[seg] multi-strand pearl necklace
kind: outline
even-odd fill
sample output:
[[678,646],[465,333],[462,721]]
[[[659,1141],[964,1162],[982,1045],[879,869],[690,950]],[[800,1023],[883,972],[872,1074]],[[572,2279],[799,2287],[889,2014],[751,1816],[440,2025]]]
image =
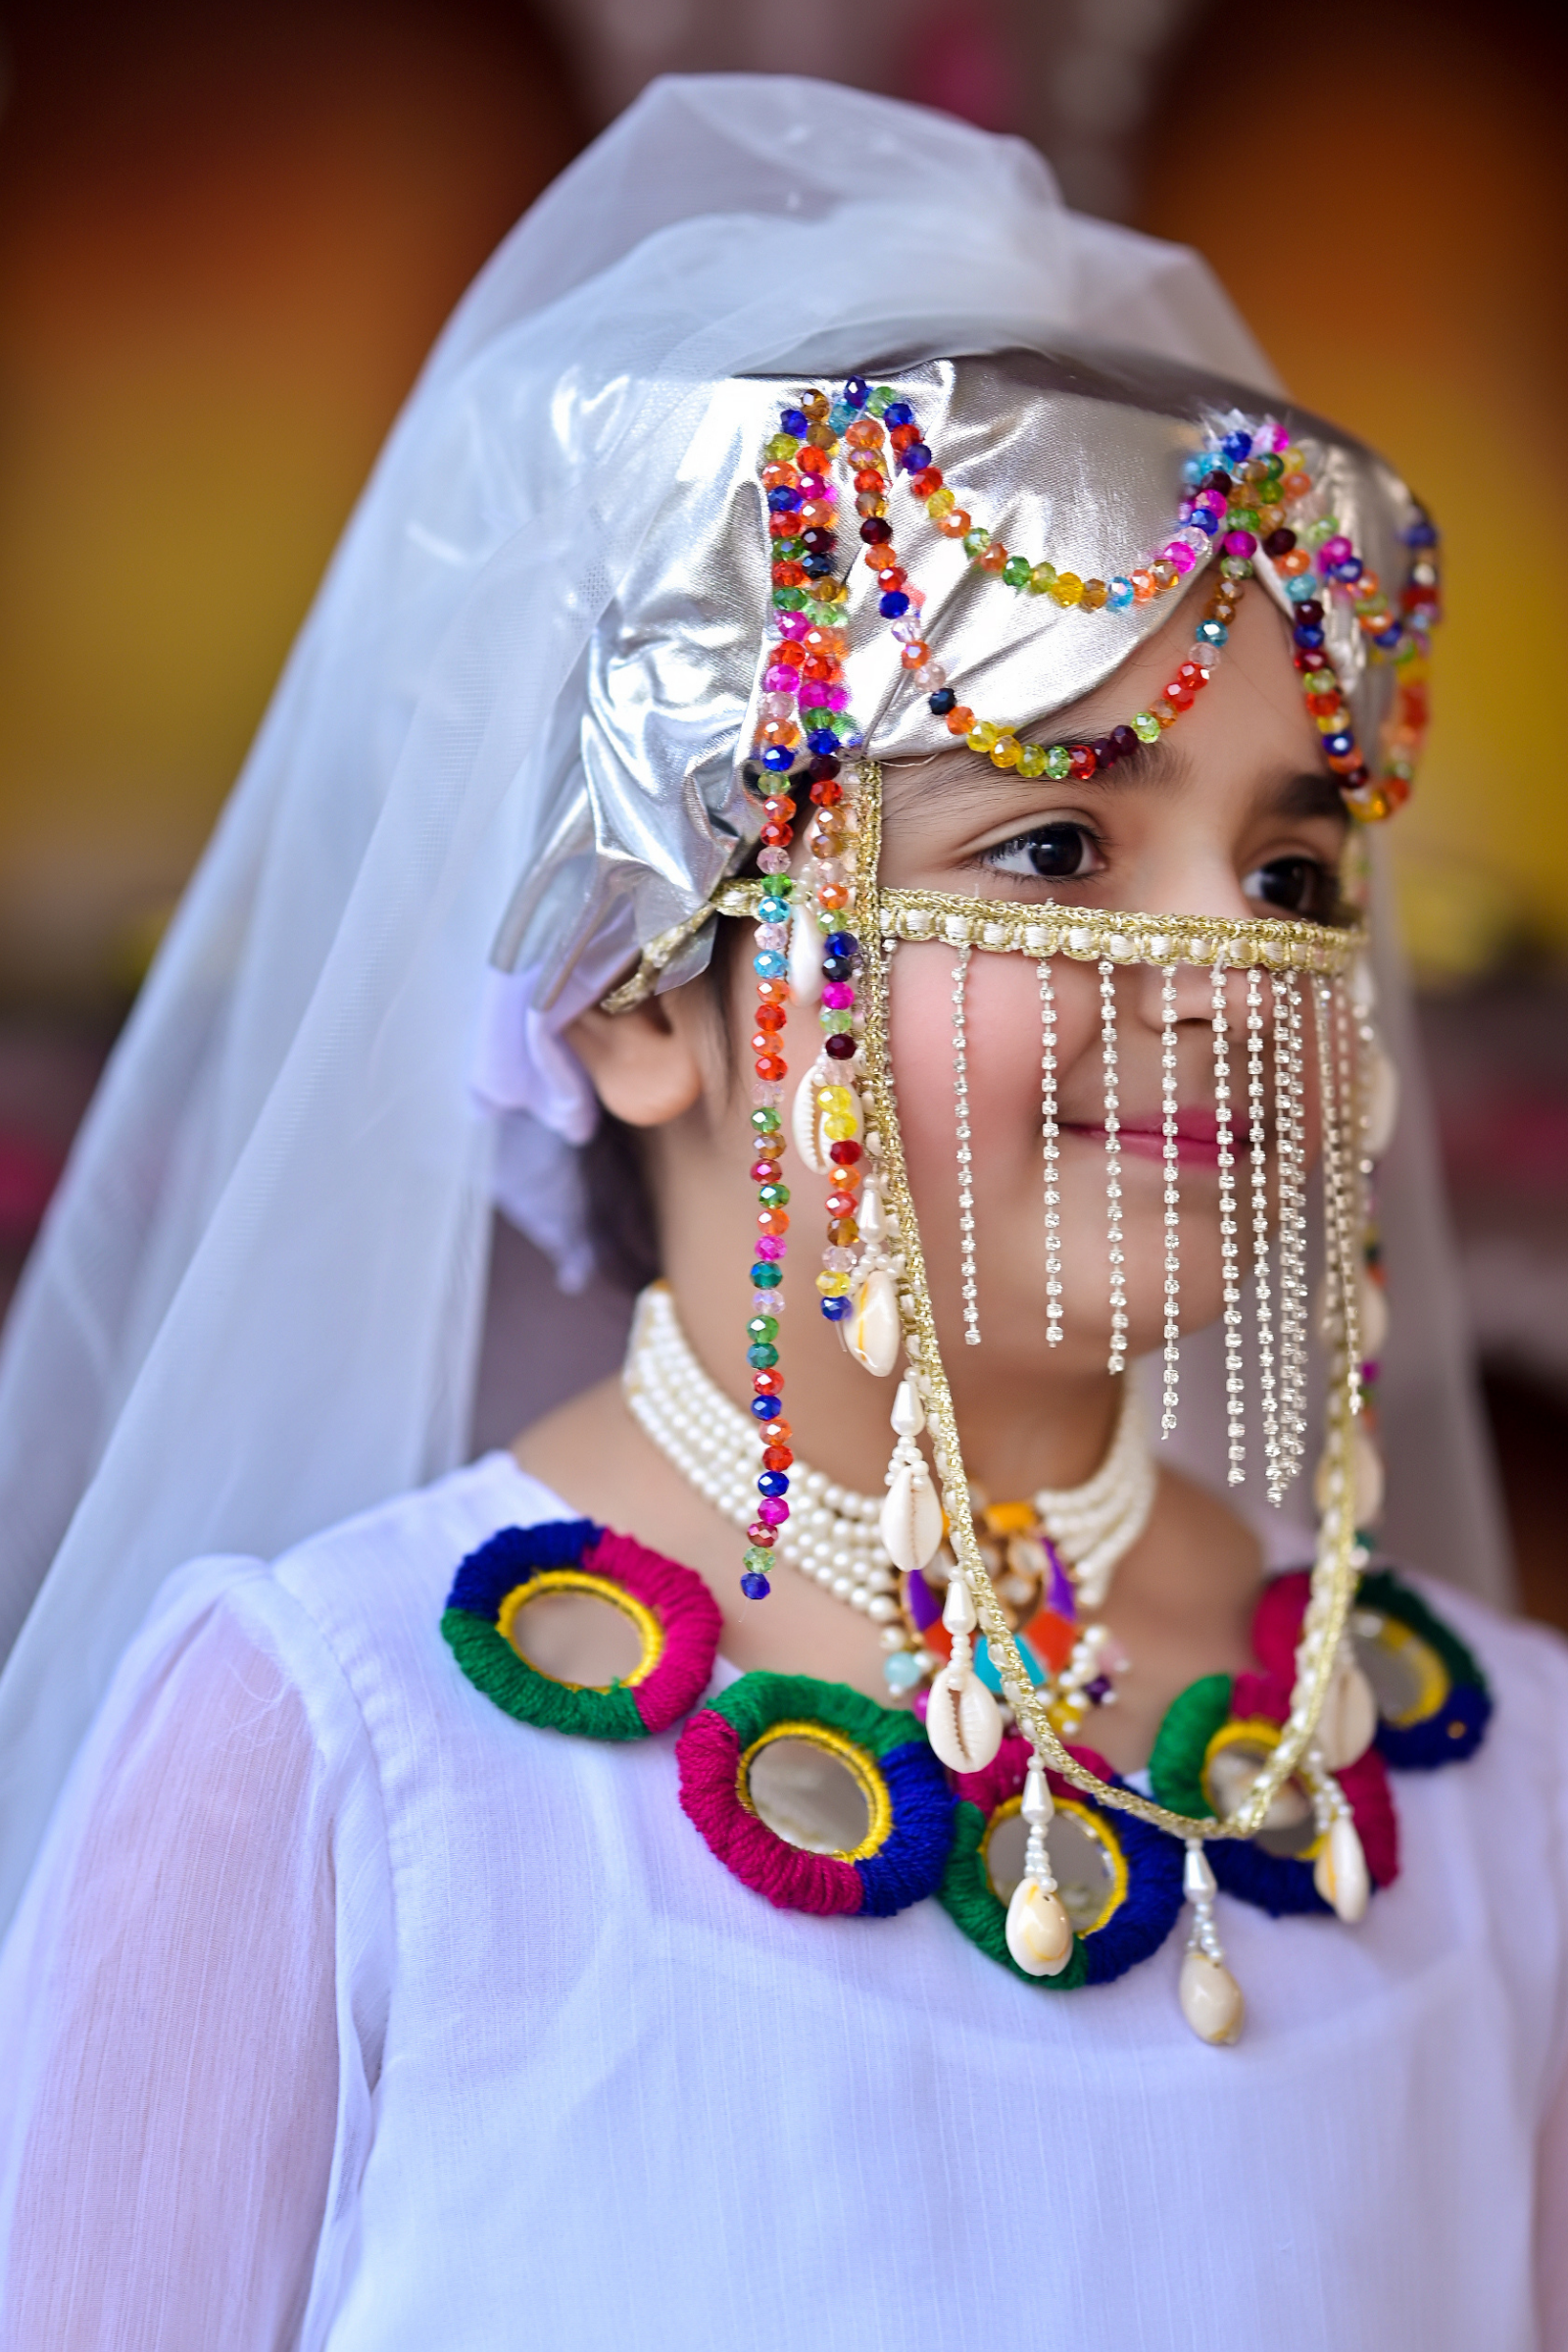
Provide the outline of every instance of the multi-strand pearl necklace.
[[[745,1525],[753,1512],[757,1458],[765,1435],[711,1381],[689,1347],[668,1285],[658,1282],[640,1295],[621,1378],[628,1406],[650,1437],[687,1481],[734,1524]],[[1127,1382],[1113,1441],[1104,1461],[1092,1478],[1077,1488],[1040,1491],[1031,1500],[1041,1525],[1072,1575],[1081,1606],[1101,1607],[1115,1565],[1144,1532],[1152,1506],[1156,1477],[1137,1391]],[[878,1532],[883,1500],[838,1485],[797,1459],[791,1483],[792,1517],[778,1528],[775,1554],[880,1626],[889,1648],[904,1643],[898,1578]]]

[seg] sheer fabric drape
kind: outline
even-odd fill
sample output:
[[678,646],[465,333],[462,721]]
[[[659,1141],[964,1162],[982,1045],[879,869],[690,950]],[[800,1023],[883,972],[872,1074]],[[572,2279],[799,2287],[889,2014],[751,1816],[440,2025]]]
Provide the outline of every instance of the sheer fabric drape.
[[335,2177],[363,2146],[366,2097],[380,2029],[360,1969],[340,1984],[340,1942],[365,1880],[363,1853],[343,1886],[344,1846],[371,1786],[362,1780],[363,1740],[346,1702],[331,1753],[302,1700],[273,1588],[242,1576],[218,1599],[210,1572],[196,1571],[137,1646],[66,1796],[43,1873],[10,1945],[0,1983],[0,2034],[9,2108],[0,2338],[6,2352],[278,2352],[297,2343]]

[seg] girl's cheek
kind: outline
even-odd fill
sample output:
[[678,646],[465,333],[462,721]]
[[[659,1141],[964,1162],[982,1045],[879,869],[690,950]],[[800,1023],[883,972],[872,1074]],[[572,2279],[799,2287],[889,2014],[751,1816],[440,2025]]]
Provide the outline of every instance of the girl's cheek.
[[[891,989],[891,1044],[900,1121],[913,1180],[932,1175],[937,1152],[955,1160],[956,1079],[959,1012],[973,1143],[979,1185],[1016,1166],[1035,1170],[1040,1154],[1044,1011],[1037,966],[1021,956],[972,953],[963,971],[958,951],[923,945],[897,949]],[[1099,1013],[1094,969],[1057,958],[1052,967],[1058,1080],[1099,1043]]]

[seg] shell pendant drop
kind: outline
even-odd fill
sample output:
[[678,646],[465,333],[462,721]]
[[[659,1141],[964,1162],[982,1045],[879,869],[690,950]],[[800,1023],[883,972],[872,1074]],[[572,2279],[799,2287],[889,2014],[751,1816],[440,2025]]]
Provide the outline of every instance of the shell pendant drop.
[[951,1663],[936,1677],[929,1694],[926,1722],[927,1737],[938,1757],[956,1773],[972,1773],[984,1769],[996,1758],[1003,1737],[1003,1723],[997,1700],[972,1670],[971,1639],[978,1621],[969,1587],[958,1570],[949,1583],[942,1619],[953,1640]]

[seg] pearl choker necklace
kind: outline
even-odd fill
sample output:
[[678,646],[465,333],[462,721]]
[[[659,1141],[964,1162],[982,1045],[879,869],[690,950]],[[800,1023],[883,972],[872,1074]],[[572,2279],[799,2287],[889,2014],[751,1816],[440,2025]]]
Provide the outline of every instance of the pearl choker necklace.
[[[1041,1490],[1028,1502],[977,1509],[979,1541],[1005,1565],[1001,1596],[1022,1626],[1053,1592],[1053,1564],[1042,1535],[1060,1556],[1079,1609],[1102,1607],[1114,1568],[1143,1533],[1152,1507],[1156,1477],[1140,1401],[1133,1384],[1125,1381],[1117,1427],[1103,1464],[1085,1484],[1065,1490]],[[755,1512],[758,1458],[765,1437],[706,1374],[685,1338],[668,1285],[660,1281],[642,1292],[637,1303],[621,1380],[628,1406],[645,1431],[686,1480],[735,1525],[745,1527]],[[935,1671],[942,1659],[924,1648],[919,1609],[912,1614],[879,1531],[884,1500],[840,1486],[796,1458],[790,1484],[792,1514],[778,1529],[775,1554],[880,1627],[890,1686],[906,1690]],[[945,1574],[945,1551],[927,1572],[934,1581]]]

